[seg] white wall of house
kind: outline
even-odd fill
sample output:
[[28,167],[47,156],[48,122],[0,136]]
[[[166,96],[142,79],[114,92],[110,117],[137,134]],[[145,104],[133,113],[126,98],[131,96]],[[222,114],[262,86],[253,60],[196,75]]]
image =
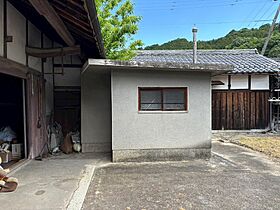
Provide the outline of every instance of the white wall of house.
[[[55,67],[54,70],[54,77],[53,79],[52,70],[53,72],[52,64],[52,60],[50,57],[44,64],[45,68],[46,90],[47,105],[46,106],[47,114],[50,114],[53,110],[54,104],[53,97],[54,85],[57,87],[61,87],[63,86],[64,88],[79,87],[81,86],[81,74],[80,76],[81,69],[79,68],[64,68],[64,70],[62,70],[62,68]],[[81,61],[78,56],[72,56],[72,58],[68,58],[71,56],[65,56],[63,64],[81,64]],[[55,64],[61,64],[61,58],[54,58]],[[47,69],[46,66],[50,66]]]
[[[265,74],[251,74],[251,90],[269,90],[269,75]],[[231,75],[230,80],[231,88],[229,89],[234,90],[248,90],[249,86],[249,75],[247,74],[241,74],[237,75]],[[229,82],[228,75],[220,75],[212,77],[212,81],[220,81],[224,83],[224,85],[213,85],[212,88],[214,90],[227,90]]]
[[228,75],[220,75],[212,77],[212,81],[220,81],[224,83],[224,85],[216,85],[212,86],[212,90],[213,89],[219,90],[228,89]]
[[111,114],[111,78],[110,73],[105,74],[86,71],[82,76],[81,99],[81,128],[82,150],[84,152],[112,152],[112,132],[111,125],[112,127]]
[[[126,152],[130,150],[170,149],[211,149],[211,83],[210,73],[178,72],[136,72],[132,70],[130,71],[113,71],[111,78],[112,104],[112,141],[113,157],[115,152]],[[138,87],[188,87],[188,112],[138,112]]]
[[254,90],[269,90],[269,75],[252,75],[251,78],[251,89]]
[[8,2],[7,3],[7,35],[13,37],[13,42],[8,42],[7,45],[7,57],[12,60],[25,65],[26,63],[26,56],[25,52],[26,40],[26,20],[24,16],[19,12]]
[[231,75],[231,88],[232,90],[237,89],[248,89],[249,87],[248,79],[248,75]]

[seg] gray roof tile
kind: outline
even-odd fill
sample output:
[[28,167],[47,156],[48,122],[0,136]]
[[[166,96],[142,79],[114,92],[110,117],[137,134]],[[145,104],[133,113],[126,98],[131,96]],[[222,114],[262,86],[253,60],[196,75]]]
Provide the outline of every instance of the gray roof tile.
[[[250,49],[248,50],[198,50],[197,56],[198,64],[218,64],[233,65],[234,69],[232,73],[271,73],[280,71],[280,63],[259,54],[256,49]],[[192,63],[192,56],[193,58],[192,50],[144,50],[140,51],[137,51],[137,55],[131,60],[139,62],[160,63],[173,63],[188,64]]]

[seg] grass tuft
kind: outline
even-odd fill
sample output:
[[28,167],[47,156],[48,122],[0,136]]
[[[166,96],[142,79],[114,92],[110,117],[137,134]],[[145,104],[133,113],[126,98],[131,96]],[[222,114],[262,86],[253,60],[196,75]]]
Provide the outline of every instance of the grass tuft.
[[252,149],[256,151],[262,152],[275,158],[280,158],[280,137],[241,137],[240,141],[238,142],[242,145]]

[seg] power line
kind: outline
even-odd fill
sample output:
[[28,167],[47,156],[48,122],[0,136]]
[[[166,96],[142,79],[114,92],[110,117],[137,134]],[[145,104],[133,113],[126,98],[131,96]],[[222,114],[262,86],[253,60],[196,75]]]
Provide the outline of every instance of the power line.
[[[266,1],[257,12],[253,19],[257,18],[257,17],[259,14],[265,7],[267,5],[268,1]],[[250,22],[247,27],[248,27],[252,24]]]
[[[181,6],[177,8],[178,7],[168,7],[162,8],[156,7],[158,8],[153,7],[139,8],[136,5],[136,9],[138,9],[144,11],[149,11],[153,12],[158,11],[165,11],[170,10],[172,11],[180,9],[187,9],[202,8],[219,7],[231,6],[235,6],[238,4],[229,3],[231,4],[219,4],[215,5],[211,4],[212,5],[195,6],[185,7],[187,6]],[[249,2],[240,3],[237,5],[241,5],[256,4],[261,3],[264,1],[253,1]]]
[[[244,21],[219,21],[217,22],[198,22],[194,24],[198,25],[217,25],[224,24],[241,23],[245,23]],[[184,27],[189,24],[193,24],[192,22],[184,22],[186,23],[176,24],[167,24],[163,25],[166,27],[171,26],[177,27],[180,26],[184,26]],[[256,23],[265,22],[269,22],[273,20],[271,19],[259,19],[261,20],[256,20],[246,21],[246,23],[250,22]],[[152,27],[155,27],[155,25],[152,25]]]
[[[198,5],[205,4],[206,2],[205,0],[202,0],[198,2],[188,2],[182,1],[184,2],[176,1],[162,1],[156,2],[158,1],[153,1],[149,2],[148,7],[150,6],[153,7],[164,6],[175,5],[179,5],[177,6],[184,5]],[[234,4],[244,1],[242,0],[223,0],[215,1],[215,0],[212,2],[208,0],[207,0],[207,3],[222,3],[229,3]],[[141,2],[141,1],[137,3],[134,3],[140,7],[148,8],[147,7],[147,3],[145,2]]]
[[[274,5],[272,4],[263,14],[260,18],[261,19],[267,14]],[[257,24],[256,22],[253,26],[253,29]]]
[[264,19],[268,19],[272,17],[273,17],[274,13],[275,15],[275,10],[272,6],[272,10],[270,10],[271,12],[265,17],[264,18]]

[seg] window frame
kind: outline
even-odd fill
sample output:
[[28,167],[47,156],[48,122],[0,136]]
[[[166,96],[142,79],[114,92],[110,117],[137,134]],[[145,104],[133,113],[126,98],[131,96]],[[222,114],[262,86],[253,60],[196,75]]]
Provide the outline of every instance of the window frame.
[[[188,112],[188,87],[138,87],[138,111],[141,112]],[[164,99],[163,94],[164,90],[184,90],[184,109],[166,109],[164,108],[163,97]],[[141,91],[160,91],[161,95],[161,109],[154,109],[142,110],[141,107]]]

